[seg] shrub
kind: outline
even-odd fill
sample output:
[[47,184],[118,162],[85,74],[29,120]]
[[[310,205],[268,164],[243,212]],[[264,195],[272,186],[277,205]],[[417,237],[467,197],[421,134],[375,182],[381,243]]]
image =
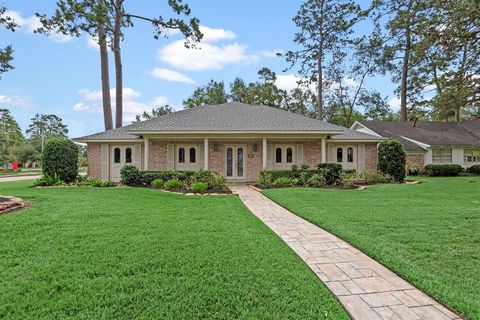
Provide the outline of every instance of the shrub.
[[161,171],[140,171],[139,174],[140,175],[139,180],[139,185],[150,186],[152,181],[156,179],[161,179],[165,181],[172,179],[178,179],[183,182],[186,182],[196,171],[181,171],[163,170]]
[[173,178],[175,179],[170,179],[166,181],[165,186],[166,189],[169,190],[176,190],[182,187],[182,183],[179,179]]
[[413,166],[408,169],[408,174],[412,176],[417,176],[420,172],[420,170],[418,166]]
[[202,194],[206,192],[208,189],[208,184],[204,182],[196,182],[191,185],[191,189],[194,193],[198,193]]
[[39,178],[34,182],[34,187],[39,187],[39,186],[43,187],[48,186],[56,186],[63,185],[65,184],[55,172],[55,174],[51,176],[47,174],[46,174]]
[[358,178],[355,170],[346,170],[340,174],[340,181],[343,187],[348,188],[353,188],[354,184],[357,182]]
[[268,187],[272,186],[273,182],[272,174],[270,172],[266,171],[262,171],[260,172],[259,185],[262,187]]
[[310,168],[308,164],[302,164],[300,168],[301,168],[302,171],[309,170]]
[[164,187],[165,183],[166,182],[162,179],[157,178],[155,179],[151,182],[151,186],[156,189],[160,189]]
[[313,174],[313,175],[309,177],[305,184],[306,185],[310,187],[321,187],[325,186],[326,181],[324,175],[318,174]]
[[425,166],[425,174],[429,176],[458,176],[463,170],[462,166],[457,164],[430,164]]
[[480,174],[480,165],[472,165],[468,170],[469,173],[476,174]]
[[124,165],[126,166],[122,167],[120,172],[121,178],[120,182],[124,185],[131,186],[137,186],[141,184],[141,175],[139,170],[136,166],[132,165]]
[[100,178],[94,178],[91,183],[91,186],[94,187],[114,187],[115,185],[112,181],[108,180],[98,179]]
[[293,178],[279,177],[281,178],[277,178],[274,182],[275,187],[282,188],[288,187],[292,187],[294,184]]
[[406,154],[403,147],[401,143],[395,140],[387,140],[380,143],[378,147],[378,167],[380,171],[393,177],[395,181],[400,182],[405,179],[405,174]]
[[214,172],[207,170],[202,169],[192,173],[194,174],[190,177],[191,183],[200,182],[205,183],[209,189],[215,185],[215,183],[216,177]]
[[69,183],[73,182],[77,178],[78,172],[78,167],[79,151],[77,146],[72,140],[57,138],[55,138],[48,141],[45,146],[42,156],[42,170],[44,175],[51,177],[57,175],[60,180]]
[[324,170],[324,175],[326,182],[327,185],[334,185],[340,182],[340,175],[342,171],[342,167],[340,164],[334,163],[320,163],[317,165],[318,169]]
[[394,181],[396,181],[390,175],[382,173],[381,171],[373,170],[366,170],[362,175],[362,176],[367,184],[371,184],[390,183]]

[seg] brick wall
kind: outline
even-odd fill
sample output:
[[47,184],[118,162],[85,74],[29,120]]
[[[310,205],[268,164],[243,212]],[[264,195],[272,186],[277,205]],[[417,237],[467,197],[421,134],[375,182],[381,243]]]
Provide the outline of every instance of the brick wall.
[[148,160],[149,164],[148,165],[149,170],[167,170],[167,142],[163,141],[151,140],[149,147],[150,152]]
[[299,143],[303,143],[304,153],[303,155],[304,159],[303,163],[308,165],[311,167],[315,167],[321,160],[321,143],[320,141],[318,141],[313,142],[296,142]]
[[101,145],[99,144],[88,144],[87,148],[88,170],[87,174],[90,176],[94,177],[101,178]]
[[408,174],[408,170],[413,166],[417,166],[420,170],[421,171],[423,171],[425,166],[424,163],[424,154],[407,154],[406,163],[406,169]]

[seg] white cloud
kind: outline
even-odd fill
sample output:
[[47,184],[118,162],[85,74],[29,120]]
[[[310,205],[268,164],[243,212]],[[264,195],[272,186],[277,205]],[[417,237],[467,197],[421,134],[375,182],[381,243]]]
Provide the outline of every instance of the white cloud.
[[222,40],[232,40],[236,38],[236,36],[234,32],[228,30],[211,28],[206,26],[200,26],[200,31],[201,31],[203,35],[202,42],[214,42]]
[[24,97],[18,96],[14,96],[0,95],[0,105],[6,107],[21,107],[21,108],[30,106],[30,103],[28,99]]
[[278,88],[289,91],[298,87],[298,82],[302,79],[300,76],[293,74],[288,74],[286,75],[277,75],[277,78],[275,83]]
[[[168,99],[164,97],[156,97],[153,102],[145,103],[137,100],[141,94],[132,88],[127,87],[123,89],[123,110],[124,122],[127,123],[135,119],[135,115],[143,113],[145,111],[150,111],[154,107],[160,105],[168,104]],[[76,103],[73,107],[73,110],[80,112],[86,112],[99,114],[103,113],[102,100],[102,91],[98,89],[98,91],[82,89],[77,92],[84,101]],[[111,92],[112,112],[115,113],[115,88],[111,88]]]
[[[20,26],[20,30],[23,30],[28,33],[34,33],[35,30],[43,26],[39,18],[33,15],[29,17],[23,17],[19,11],[7,10],[4,14],[5,16],[9,16]],[[62,43],[68,42],[72,40],[72,36],[62,34],[62,33],[57,32],[51,34],[50,37],[53,41],[57,42]]]
[[400,110],[400,102],[401,102],[399,98],[397,97],[393,97],[387,101],[388,104],[394,112]]
[[154,68],[154,69],[150,71],[150,73],[154,78],[158,78],[173,82],[194,83],[194,80],[186,75],[182,73],[172,70],[164,68]]

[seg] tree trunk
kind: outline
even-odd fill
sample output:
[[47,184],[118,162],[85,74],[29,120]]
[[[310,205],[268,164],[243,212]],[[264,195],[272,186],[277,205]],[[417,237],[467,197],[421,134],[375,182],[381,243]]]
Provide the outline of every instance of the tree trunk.
[[401,86],[401,104],[400,117],[400,121],[405,122],[408,120],[407,117],[407,85],[408,71],[409,59],[411,43],[411,35],[410,20],[408,23],[406,30],[405,36],[406,40],[403,61],[402,65]]
[[115,127],[118,128],[122,127],[123,119],[123,76],[122,69],[121,50],[120,46],[121,38],[122,6],[123,0],[115,0],[115,19],[114,32],[113,47],[115,63],[116,85],[116,112]]
[[[104,120],[105,130],[109,130],[113,129],[112,110],[111,106],[110,85],[109,76],[108,53],[106,34],[105,31],[104,22],[98,22],[98,33],[100,50],[101,70],[102,91],[103,105]],[[104,0],[99,0],[99,6],[105,6]]]
[[455,112],[455,122],[458,122],[456,123],[460,122],[460,107],[456,107]]

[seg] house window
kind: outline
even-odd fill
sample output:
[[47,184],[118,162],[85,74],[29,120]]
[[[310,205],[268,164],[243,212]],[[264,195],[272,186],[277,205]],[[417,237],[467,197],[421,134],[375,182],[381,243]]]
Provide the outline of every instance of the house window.
[[182,147],[178,149],[178,162],[181,163],[185,163],[185,149]]
[[452,149],[433,149],[432,152],[432,162],[435,163],[451,163],[452,161]]
[[192,147],[189,150],[190,161],[191,163],[195,163],[196,161],[196,149]]
[[275,155],[276,163],[281,163],[282,161],[282,149],[280,148],[276,148]]
[[338,149],[337,147],[337,162],[343,162],[343,150],[340,146]]
[[286,151],[286,162],[288,163],[292,163],[293,161],[293,152],[292,148],[288,147]]
[[121,153],[120,148],[115,148],[114,151],[114,163],[120,163],[120,161]]
[[126,158],[125,162],[128,163],[132,163],[132,149],[130,148],[126,148],[125,153],[125,160]]
[[349,147],[347,150],[347,162],[353,162],[353,148]]
[[480,162],[480,155],[479,157],[480,152],[479,150],[467,149],[465,149],[464,152],[464,161],[465,163],[469,163]]

